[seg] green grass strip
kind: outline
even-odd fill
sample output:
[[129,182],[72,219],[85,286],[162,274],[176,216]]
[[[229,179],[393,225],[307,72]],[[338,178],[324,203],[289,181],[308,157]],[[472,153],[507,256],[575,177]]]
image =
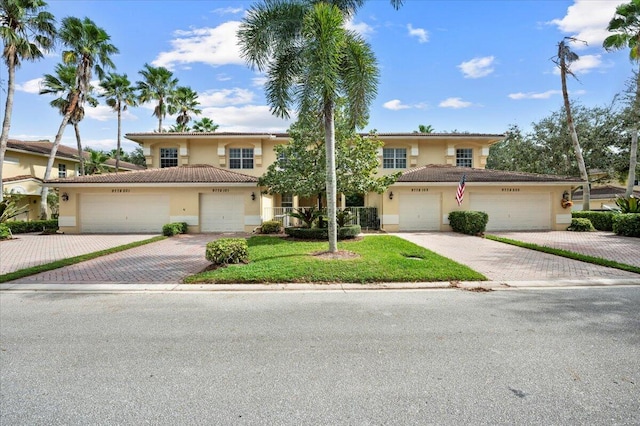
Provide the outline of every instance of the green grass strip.
[[166,239],[168,237],[162,236],[158,236],[149,239],[138,241],[115,247],[77,256],[27,268],[1,275],[0,276],[0,283],[2,283],[18,279],[44,272],[72,265],[103,256],[119,252],[140,246]]
[[640,274],[640,267],[617,262],[611,260],[570,251],[546,246],[541,246],[537,244],[519,241],[493,235],[485,234],[485,238],[488,239],[529,249],[585,262],[602,266],[614,268],[626,271]]

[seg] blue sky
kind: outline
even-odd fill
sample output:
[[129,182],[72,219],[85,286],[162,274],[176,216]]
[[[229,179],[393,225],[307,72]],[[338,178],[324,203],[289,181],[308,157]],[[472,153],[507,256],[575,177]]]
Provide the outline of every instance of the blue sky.
[[[561,107],[560,78],[551,59],[556,54],[558,42],[565,36],[573,36],[588,42],[587,46],[576,44],[574,49],[581,59],[572,66],[579,80],[569,81],[571,97],[587,106],[608,105],[615,95],[623,90],[634,69],[626,51],[608,53],[600,46],[607,35],[606,27],[621,0],[522,0],[476,1],[406,0],[401,10],[395,11],[387,0],[370,0],[347,26],[361,33],[371,45],[378,59],[381,77],[368,128],[384,132],[409,132],[417,129],[419,124],[431,125],[438,132],[463,131],[485,133],[504,133],[511,124],[517,124],[524,129]],[[235,34],[245,12],[252,2],[237,1],[103,0],[49,0],[49,9],[59,22],[65,16],[88,17],[107,31],[121,52],[113,58],[118,73],[126,73],[133,82],[140,79],[138,72],[146,63],[171,69],[181,85],[189,86],[199,93],[203,114],[221,126],[218,131],[285,131],[289,123],[271,116],[263,94],[263,76],[250,70],[239,56]],[[51,73],[60,59],[59,49],[37,63],[24,63],[16,75],[17,84],[10,137],[25,140],[53,139],[62,118],[48,104],[52,97],[38,94],[39,83],[44,73]],[[87,108],[87,116],[80,126],[84,146],[108,150],[116,146],[116,115],[103,103],[97,109]],[[152,114],[153,105],[144,105],[127,111],[123,120],[123,133],[153,131],[158,121]],[[75,146],[74,130],[68,126],[63,139],[63,144]],[[138,145],[123,139],[125,151]],[[6,67],[1,67],[0,78],[6,85]],[[2,87],[2,105],[4,109],[6,89]],[[170,117],[166,118],[167,126],[175,121]]]

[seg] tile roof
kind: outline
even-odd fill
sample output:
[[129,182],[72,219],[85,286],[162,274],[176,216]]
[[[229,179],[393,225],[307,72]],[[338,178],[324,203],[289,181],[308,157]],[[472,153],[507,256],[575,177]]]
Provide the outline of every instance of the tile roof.
[[63,184],[72,183],[98,183],[121,184],[146,183],[258,183],[256,177],[218,168],[213,166],[200,164],[166,168],[158,168],[122,173],[109,173],[48,180],[47,183],[59,183]]
[[[25,151],[48,156],[50,154],[53,143],[47,140],[39,141],[22,141],[10,139],[7,142],[7,148]],[[79,160],[78,150],[68,146],[60,144],[56,153],[56,158],[64,158],[75,161]],[[145,168],[128,162],[120,161],[120,168],[128,170],[142,170]],[[110,159],[104,163],[115,168],[115,159]],[[83,155],[85,159],[90,158],[90,153],[84,151]]]
[[[616,196],[625,196],[626,188],[619,187],[611,185],[607,185],[603,186],[597,187],[592,187],[590,193],[590,199],[607,199],[616,198]],[[572,200],[583,200],[583,192],[581,188],[572,194]],[[634,191],[633,193],[635,197],[640,197],[640,191]]]
[[[291,136],[285,132],[139,132],[137,133],[128,133],[124,136],[133,140],[137,137],[159,137],[163,138],[186,137],[202,137],[213,136],[217,137],[234,136],[245,136],[249,137],[256,136],[273,136],[279,138],[287,138]],[[379,137],[409,137],[432,138],[442,138],[451,137],[456,138],[472,137],[505,138],[504,134],[465,133],[429,133],[407,132],[381,132],[376,134]],[[370,133],[360,133],[361,136],[368,136]]]
[[458,167],[447,165],[427,165],[421,167],[413,168],[406,171],[399,177],[398,182],[448,182],[455,183],[459,182],[463,174],[466,175],[466,182],[470,183],[477,182],[499,182],[510,183],[533,182],[556,182],[579,183],[583,181],[580,178],[519,172]]
[[17,176],[9,177],[1,179],[6,183],[9,182],[13,182],[27,180],[31,179],[42,182],[42,179],[35,177],[31,175],[21,175]]

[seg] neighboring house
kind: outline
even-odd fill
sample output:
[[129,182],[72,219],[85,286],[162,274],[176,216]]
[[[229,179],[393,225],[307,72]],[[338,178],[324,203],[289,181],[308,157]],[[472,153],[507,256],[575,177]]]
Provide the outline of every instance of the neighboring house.
[[[592,187],[590,193],[590,206],[591,210],[608,210],[611,208],[616,208],[616,198],[625,196],[626,188],[613,185],[603,185],[605,186]],[[582,210],[582,204],[583,194],[582,189],[578,189],[573,195],[573,210],[578,211]],[[636,198],[640,198],[640,188],[636,185],[634,188],[633,194]]]
[[[293,208],[315,205],[315,199],[304,199],[293,194],[268,195],[261,192],[256,181],[276,159],[274,146],[289,142],[288,134],[248,133],[132,133],[125,136],[142,146],[149,170],[115,175],[85,176],[50,180],[47,185],[58,188],[67,198],[61,203],[59,222],[62,231],[72,233],[109,232],[159,232],[163,224],[179,221],[187,222],[190,232],[224,232],[251,231],[265,220],[281,219],[283,214]],[[503,139],[505,135],[483,134],[443,134],[383,133],[378,136],[386,144],[379,152],[380,174],[402,172],[402,177],[383,194],[363,194],[364,205],[376,208],[381,228],[388,231],[449,231],[448,214],[455,210],[485,210],[490,216],[488,229],[532,230],[565,229],[571,221],[571,210],[562,207],[563,196],[582,183],[580,179],[484,169],[490,145]],[[463,203],[458,207],[455,196],[459,181],[464,174],[467,182]]]
[[[9,193],[24,194],[29,205],[29,211],[15,219],[34,220],[39,219],[40,197],[43,180],[49,155],[53,144],[48,141],[21,141],[9,139],[7,145],[2,174],[3,183],[5,192]],[[79,176],[79,158],[77,150],[64,145],[60,145],[57,152],[54,165],[51,174],[51,178],[64,178]],[[124,171],[141,170],[143,167],[121,161],[119,169]],[[105,165],[111,170],[115,170],[115,160],[109,159]],[[85,152],[84,156],[88,158],[89,154]]]

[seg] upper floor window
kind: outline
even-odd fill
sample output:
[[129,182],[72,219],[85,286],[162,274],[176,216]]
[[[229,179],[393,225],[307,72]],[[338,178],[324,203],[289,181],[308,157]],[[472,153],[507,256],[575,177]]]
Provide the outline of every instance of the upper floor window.
[[293,195],[291,194],[282,194],[282,199],[281,206],[284,208],[292,208],[293,206]]
[[399,169],[406,168],[407,163],[406,160],[407,156],[405,148],[383,148],[383,168],[388,169]]
[[67,175],[66,166],[65,164],[58,164],[58,177],[61,178],[66,178]]
[[254,152],[253,148],[229,148],[229,167],[232,169],[254,169],[254,160],[253,156]]
[[469,168],[473,167],[473,149],[456,149],[456,166],[461,167],[469,167]]
[[178,152],[177,148],[160,148],[160,168],[174,167],[178,166]]

